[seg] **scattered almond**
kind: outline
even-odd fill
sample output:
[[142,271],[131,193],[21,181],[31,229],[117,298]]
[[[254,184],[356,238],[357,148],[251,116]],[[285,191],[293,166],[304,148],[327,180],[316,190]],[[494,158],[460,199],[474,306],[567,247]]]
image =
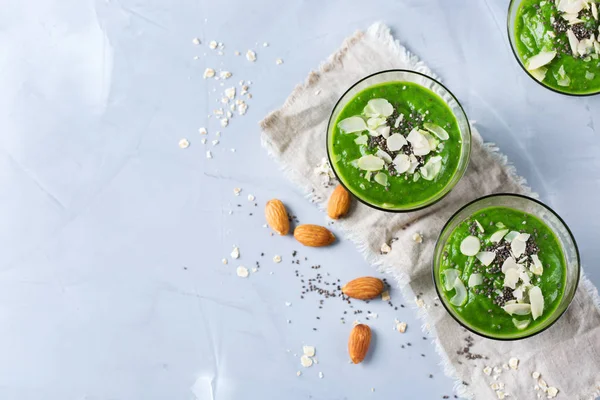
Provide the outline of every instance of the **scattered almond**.
[[351,200],[350,195],[346,189],[342,186],[338,185],[332,193],[329,199],[327,211],[329,217],[333,219],[338,219],[346,214],[350,208],[350,204]]
[[381,295],[385,287],[383,281],[377,278],[371,277],[360,277],[349,282],[344,286],[342,287],[342,291],[346,296],[357,299],[364,300],[372,299]]
[[315,247],[320,247],[327,246],[331,244],[335,241],[335,236],[327,228],[317,225],[307,224],[296,226],[294,232],[294,236],[296,240],[306,246]]
[[357,324],[351,331],[348,343],[348,349],[350,357],[353,363],[357,364],[363,361],[368,351],[371,339],[371,331],[368,325],[362,324]]
[[265,207],[265,214],[268,225],[277,233],[282,236],[288,234],[290,227],[288,215],[284,205],[281,201],[277,199],[272,200],[268,201]]

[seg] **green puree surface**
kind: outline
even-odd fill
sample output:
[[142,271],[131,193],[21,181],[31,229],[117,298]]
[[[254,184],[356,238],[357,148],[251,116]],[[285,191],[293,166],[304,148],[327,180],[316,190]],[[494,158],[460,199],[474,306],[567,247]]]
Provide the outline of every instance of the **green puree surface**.
[[[440,281],[445,282],[444,269],[453,268],[460,270],[459,276],[467,288],[468,299],[465,305],[459,307],[449,304],[450,307],[454,308],[466,325],[491,336],[510,336],[516,334],[523,335],[532,330],[550,316],[558,306],[563,295],[566,277],[566,266],[564,256],[557,238],[547,225],[535,217],[513,209],[501,207],[493,207],[478,212],[460,224],[451,235],[444,249],[444,258],[440,267]],[[488,237],[500,229],[494,225],[499,222],[503,223],[507,229],[531,234],[531,238],[539,248],[538,256],[544,267],[542,276],[532,278],[532,283],[541,289],[544,299],[544,313],[534,321],[530,316],[510,315],[484,294],[476,294],[473,288],[469,288],[467,283],[476,263],[480,264],[476,258],[463,255],[460,250],[460,245],[464,238],[472,234],[469,229],[476,219],[484,227],[485,233],[477,235],[481,241],[481,251],[491,244]],[[503,272],[493,274],[483,272],[484,277],[497,278],[493,286],[502,290]],[[522,330],[517,329],[511,319],[531,320],[529,326]],[[454,294],[456,290],[445,291],[442,286],[440,289],[449,300]]]
[[[515,36],[516,48],[520,58],[525,61],[543,51],[551,51],[555,50],[559,53],[550,63],[545,66],[548,70],[542,83],[559,91],[574,94],[581,94],[592,93],[600,91],[600,59],[588,56],[584,57],[574,57],[570,48],[566,32],[556,32],[553,26],[551,17],[556,21],[562,19],[561,14],[556,8],[554,0],[524,0],[518,9],[515,24]],[[585,11],[584,25],[598,36],[598,22],[593,19],[588,11]],[[566,75],[570,78],[569,86],[561,86],[558,82],[561,76],[560,71],[562,66]],[[593,79],[586,78],[586,73],[594,74]],[[556,37],[552,37],[547,32],[554,32]]]
[[[332,162],[336,171],[345,185],[357,196],[368,203],[386,208],[417,206],[439,193],[449,182],[456,172],[461,152],[461,138],[457,122],[451,110],[441,98],[430,90],[419,85],[408,82],[390,82],[370,87],[357,94],[342,110],[335,124],[328,144],[332,155]],[[408,117],[412,113],[420,113],[427,122],[431,122],[443,127],[449,133],[449,139],[444,142],[443,150],[434,154],[442,157],[442,169],[435,179],[431,181],[420,179],[414,182],[411,175],[390,176],[387,172],[389,185],[385,187],[372,180],[368,181],[364,178],[365,172],[350,163],[366,154],[375,154],[376,150],[357,145],[354,141],[358,135],[343,133],[338,127],[338,123],[343,119],[361,114],[370,99],[383,98],[389,101],[395,109]]]

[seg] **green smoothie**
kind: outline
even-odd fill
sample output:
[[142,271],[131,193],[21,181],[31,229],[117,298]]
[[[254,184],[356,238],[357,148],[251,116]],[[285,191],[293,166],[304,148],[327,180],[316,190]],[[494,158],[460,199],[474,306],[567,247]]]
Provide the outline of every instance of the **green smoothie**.
[[343,183],[353,194],[368,203],[386,209],[417,207],[433,197],[446,187],[457,171],[462,146],[460,132],[457,121],[451,110],[440,97],[428,89],[413,83],[396,81],[372,86],[358,93],[341,111],[329,136],[328,145],[332,166]]
[[478,212],[460,224],[451,234],[444,248],[441,265],[439,269],[440,290],[466,325],[475,330],[496,337],[507,337],[524,336],[548,318],[558,306],[563,295],[566,278],[566,263],[559,241],[547,225],[532,215],[506,207],[492,207]]
[[559,91],[572,94],[588,94],[600,91],[600,44],[597,40],[600,36],[600,25],[596,0],[523,0],[518,9],[514,29],[516,50],[524,65],[531,75],[545,85]]

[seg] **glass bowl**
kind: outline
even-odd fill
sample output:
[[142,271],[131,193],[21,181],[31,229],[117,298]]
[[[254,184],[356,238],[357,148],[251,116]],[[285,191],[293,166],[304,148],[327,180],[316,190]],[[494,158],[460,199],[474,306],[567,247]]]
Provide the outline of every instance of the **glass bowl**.
[[[462,107],[456,98],[448,89],[435,79],[418,72],[407,70],[398,69],[381,71],[365,77],[354,84],[340,98],[333,109],[328,123],[326,143],[329,162],[335,175],[340,183],[361,202],[371,207],[382,211],[397,212],[409,212],[425,208],[437,202],[449,193],[460,180],[466,171],[470,159],[471,145],[471,131],[468,119]],[[424,201],[415,205],[388,205],[374,204],[366,199],[343,180],[335,164],[332,160],[332,154],[331,150],[333,131],[339,115],[348,103],[360,92],[374,85],[391,82],[408,82],[417,84],[430,90],[439,96],[451,110],[457,122],[460,133],[462,144],[461,152],[456,171],[451,180],[435,195]]]
[[[463,327],[476,334],[490,339],[501,340],[519,340],[533,336],[545,330],[555,323],[567,309],[574,297],[580,279],[580,259],[578,247],[570,230],[563,220],[551,208],[536,200],[523,195],[511,194],[495,194],[480,198],[464,206],[451,217],[442,230],[435,246],[433,262],[433,278],[436,291],[439,298],[445,308],[456,321]],[[507,207],[530,214],[542,221],[553,231],[561,246],[565,258],[566,272],[565,288],[563,296],[555,311],[539,324],[530,330],[526,330],[521,334],[503,334],[493,335],[488,332],[482,332],[466,323],[450,304],[443,290],[443,284],[440,279],[439,269],[442,259],[444,248],[451,234],[462,222],[481,210],[490,207]]]
[[523,61],[516,47],[515,24],[518,11],[524,0],[511,0],[508,7],[507,24],[507,28],[508,36],[512,52],[522,70],[532,79],[541,86],[554,92],[566,95],[578,97],[589,96],[600,94],[600,90],[589,92],[576,93],[562,90],[548,85],[532,76],[525,66]]

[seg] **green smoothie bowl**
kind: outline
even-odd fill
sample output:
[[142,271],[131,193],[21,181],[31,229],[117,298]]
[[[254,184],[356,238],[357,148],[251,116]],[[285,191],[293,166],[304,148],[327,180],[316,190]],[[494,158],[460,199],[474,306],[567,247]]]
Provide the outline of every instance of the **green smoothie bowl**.
[[513,52],[520,65],[532,78],[545,87],[559,93],[577,96],[600,94],[600,20],[600,0],[511,0],[508,12],[508,34]]
[[514,340],[528,338],[550,327],[566,311],[576,292],[580,275],[580,262],[578,248],[571,232],[562,219],[552,210],[540,202],[525,196],[512,194],[495,194],[478,199],[463,207],[449,220],[439,236],[434,252],[433,275],[436,290],[443,305],[454,319],[465,328],[481,336],[498,340]]
[[468,165],[471,147],[471,130],[466,114],[454,96],[439,82],[421,73],[405,70],[386,70],[363,78],[346,91],[334,107],[329,121],[327,135],[327,152],[332,169],[341,184],[361,202],[379,210],[395,212],[407,212],[427,207],[443,198],[461,179]]

